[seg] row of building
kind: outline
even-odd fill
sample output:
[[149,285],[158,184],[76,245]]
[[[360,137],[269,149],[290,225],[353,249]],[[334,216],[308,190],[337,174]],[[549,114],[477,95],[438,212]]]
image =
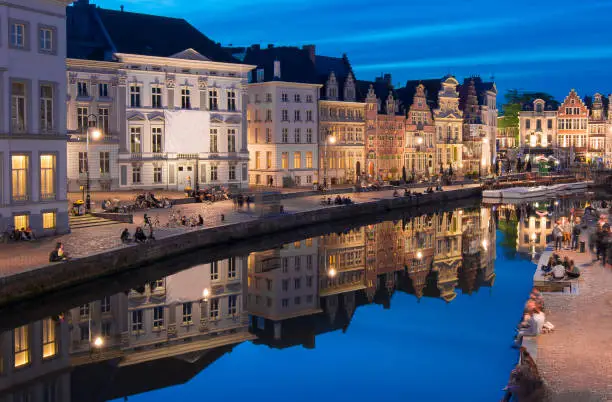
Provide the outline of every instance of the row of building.
[[566,166],[589,163],[608,167],[612,166],[612,115],[609,106],[612,95],[606,97],[598,93],[591,97],[580,98],[576,90],[572,89],[562,102],[551,101],[536,99],[531,103],[522,105],[522,109],[519,113],[519,123],[518,130],[500,130],[498,134],[498,149],[503,152],[511,148],[519,148],[524,155],[532,155],[534,160],[540,157],[544,158],[552,156]]
[[420,297],[440,298],[450,303],[456,296],[456,292],[473,293],[483,286],[491,286],[494,280],[495,225],[489,208],[475,208],[419,216],[359,228],[346,232],[301,240],[270,250],[199,265],[124,292],[72,307],[67,312],[0,333],[0,401],[29,400],[34,401],[109,400],[183,382],[215,360],[240,343],[249,340],[279,348],[300,345],[313,349],[316,335],[347,327],[359,306],[376,302],[389,309],[393,292],[400,291]]
[[497,117],[495,84],[473,76],[460,82],[455,77],[410,81],[395,87],[388,73],[372,81],[357,80],[347,56],[337,57],[317,56],[315,46],[222,48],[184,20],[101,8],[82,0],[66,8],[71,1],[27,0],[27,6],[13,0],[0,5],[0,25],[8,27],[0,35],[0,86],[0,125],[2,188],[0,195],[0,228],[30,226],[39,234],[67,232],[68,228],[66,193],[81,191],[89,182],[93,191],[126,190],[179,190],[220,186],[244,189],[250,186],[304,186],[355,183],[368,180],[429,176],[451,171],[456,174],[489,172],[494,157]]

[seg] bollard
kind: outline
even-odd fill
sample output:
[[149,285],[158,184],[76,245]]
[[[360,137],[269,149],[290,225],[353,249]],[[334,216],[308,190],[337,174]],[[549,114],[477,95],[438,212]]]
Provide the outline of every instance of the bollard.
[[585,253],[585,241],[580,241],[580,253]]
[[223,214],[221,214],[221,221],[223,222],[225,219],[225,215]]

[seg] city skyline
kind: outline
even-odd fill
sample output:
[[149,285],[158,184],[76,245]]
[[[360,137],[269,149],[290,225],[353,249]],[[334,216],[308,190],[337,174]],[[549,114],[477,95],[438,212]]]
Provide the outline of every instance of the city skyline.
[[[487,80],[494,77],[501,96],[509,89],[548,92],[561,101],[573,87],[581,97],[599,92],[607,95],[611,90],[605,87],[605,70],[600,63],[612,59],[612,48],[606,44],[604,18],[612,6],[611,1],[597,1],[565,7],[568,1],[536,3],[520,0],[510,7],[479,0],[464,2],[462,10],[450,9],[452,2],[407,5],[397,2],[381,7],[372,7],[362,0],[349,3],[344,1],[325,6],[319,1],[304,4],[291,1],[280,3],[275,0],[266,0],[257,7],[247,7],[240,1],[230,3],[208,2],[204,5],[189,4],[183,0],[164,0],[152,5],[141,0],[96,0],[96,4],[103,8],[119,9],[123,4],[125,11],[147,13],[185,18],[213,40],[225,45],[243,46],[257,43],[265,46],[270,43],[279,46],[315,44],[320,55],[339,56],[347,52],[358,79],[370,80],[383,73],[391,73],[395,86],[403,86],[407,80],[437,78],[450,74],[457,76],[478,75]],[[289,22],[273,28],[258,23],[264,19]],[[571,35],[562,34],[569,22],[572,28]],[[241,29],[228,29],[228,21]],[[450,8],[448,16],[443,12],[445,4]],[[301,18],[305,15],[315,15],[311,18]],[[588,29],[574,29],[583,25]]]

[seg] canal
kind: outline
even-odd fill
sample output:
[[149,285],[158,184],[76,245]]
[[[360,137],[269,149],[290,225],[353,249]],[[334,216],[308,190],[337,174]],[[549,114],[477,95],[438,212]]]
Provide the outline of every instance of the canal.
[[[519,245],[522,219],[514,219],[500,206],[478,206],[385,220],[324,235],[305,238],[264,251],[243,251],[229,258],[190,266],[186,269],[116,291],[123,280],[101,283],[93,300],[77,293],[61,301],[30,304],[18,315],[37,318],[28,323],[10,326],[0,336],[0,400],[31,401],[97,401],[118,400],[143,401],[197,401],[207,399],[285,401],[333,400],[440,401],[457,400],[498,401],[518,354],[510,348],[514,330],[532,283],[534,266]],[[110,294],[98,297],[108,287]]]

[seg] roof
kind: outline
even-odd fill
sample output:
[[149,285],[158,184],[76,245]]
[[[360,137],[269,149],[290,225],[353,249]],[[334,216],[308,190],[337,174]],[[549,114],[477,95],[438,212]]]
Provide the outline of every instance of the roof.
[[427,102],[431,109],[437,108],[438,104],[438,94],[441,88],[442,79],[427,79],[423,80],[408,80],[405,87],[398,90],[400,98],[403,104],[409,106],[413,104],[413,99],[416,92],[416,88],[421,84],[425,87],[425,91]]
[[281,69],[280,81],[313,84],[318,83],[318,78],[315,67],[311,59],[307,50],[294,47],[271,47],[264,49],[260,49],[256,46],[251,46],[246,52],[244,59],[244,63],[254,65],[259,69],[264,69],[264,82],[274,81],[274,62],[279,60]]
[[404,114],[405,112],[404,106],[405,104],[400,97],[400,90],[396,90],[393,85],[389,74],[384,74],[383,76],[377,77],[375,81],[356,80],[357,97],[357,101],[362,102],[366,99],[370,86],[373,86],[375,94],[381,106],[380,109],[379,114],[386,114],[386,101],[390,93],[393,95],[394,100],[400,102],[399,112],[396,114]]
[[192,49],[211,61],[231,63],[239,63],[230,54],[184,19],[172,18],[168,17],[98,8],[85,2],[79,3],[67,9],[68,51],[68,58],[74,58],[100,60],[111,60],[112,53],[121,53],[162,57],[169,57],[180,53],[187,49]]
[[[333,72],[336,78],[338,86],[338,100],[344,100],[344,87],[347,77],[351,74],[355,78],[353,71],[347,56],[345,54],[341,57],[320,56],[320,55],[315,56],[315,66],[319,79],[319,83],[325,85],[321,89],[321,99],[325,99],[326,90],[326,86],[330,73]],[[356,101],[360,97],[356,94]]]

